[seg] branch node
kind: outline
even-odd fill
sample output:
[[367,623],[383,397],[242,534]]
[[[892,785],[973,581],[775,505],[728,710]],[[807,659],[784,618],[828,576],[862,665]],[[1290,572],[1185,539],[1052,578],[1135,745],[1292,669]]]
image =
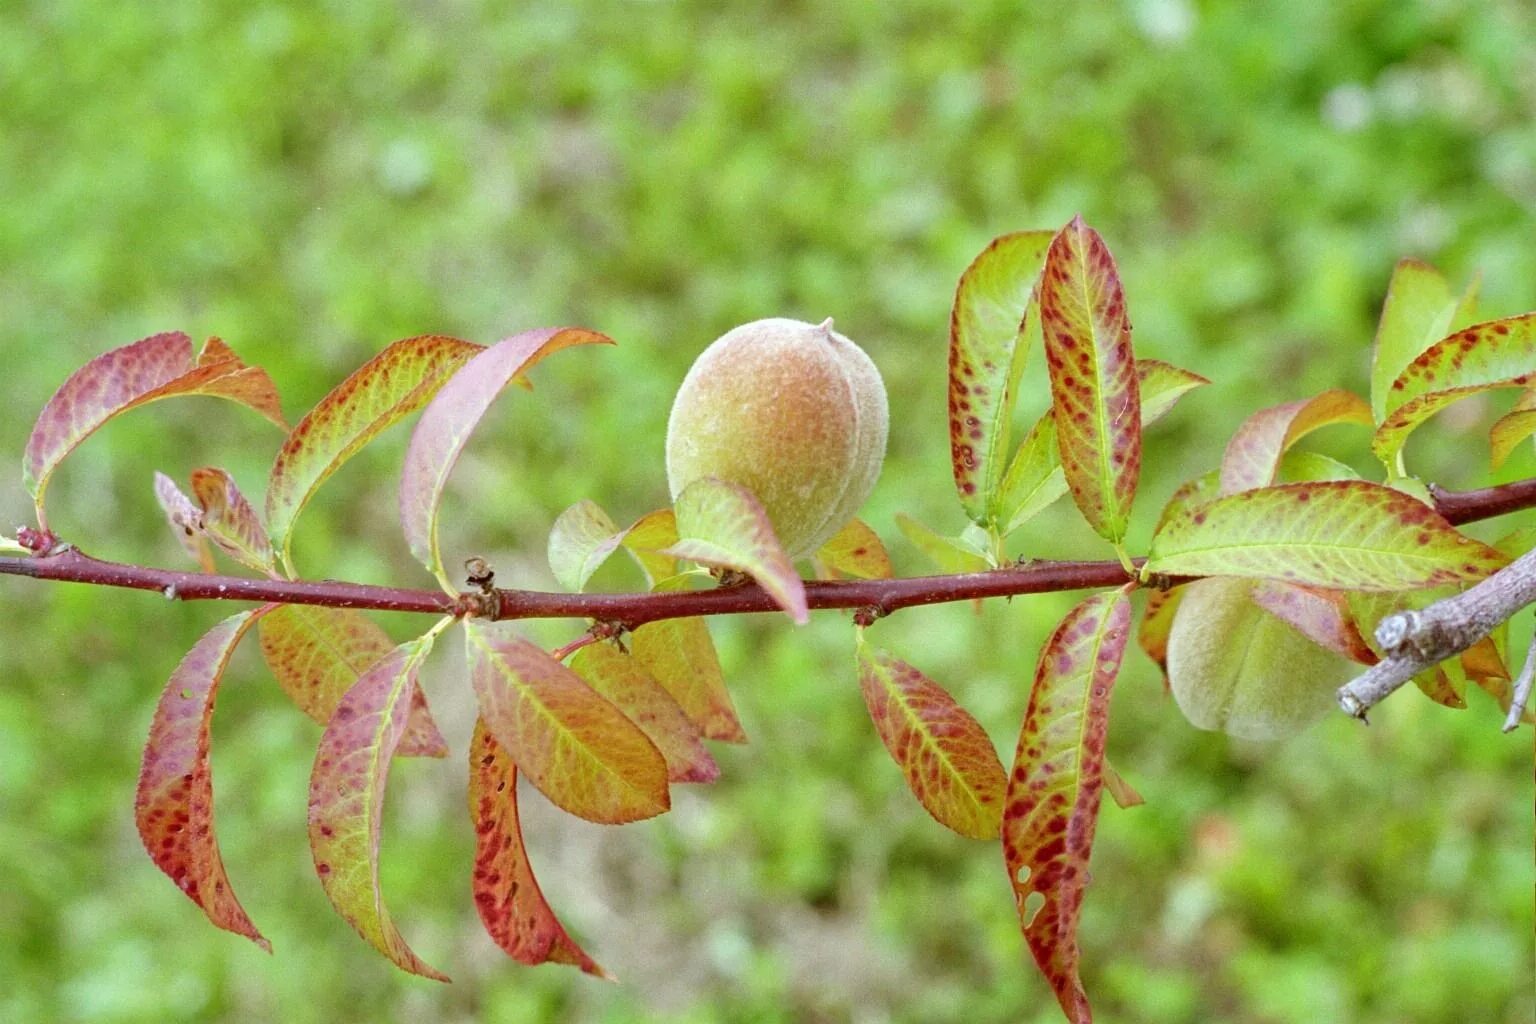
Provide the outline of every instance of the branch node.
[[868,627],[876,621],[889,615],[890,611],[880,604],[869,604],[855,609],[853,616],[854,623],[861,628]]
[[501,592],[494,588],[478,592],[462,592],[455,598],[451,611],[454,616],[460,618],[479,618],[494,620],[499,619],[501,608]]
[[466,573],[466,584],[476,588],[483,593],[488,593],[492,590],[494,585],[495,571],[486,560],[477,556],[466,559],[464,566]]

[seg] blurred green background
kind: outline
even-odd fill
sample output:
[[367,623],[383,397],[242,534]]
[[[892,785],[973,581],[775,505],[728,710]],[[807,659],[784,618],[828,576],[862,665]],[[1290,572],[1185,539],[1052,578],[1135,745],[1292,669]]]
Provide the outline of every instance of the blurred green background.
[[[1536,10],[1523,0],[1310,0],[1283,5],[1157,0],[1082,5],[660,2],[181,5],[0,2],[0,356],[8,397],[0,448],[18,459],[35,412],[70,371],[98,352],[162,329],[219,335],[274,374],[292,419],[390,339],[432,331],[488,342],[525,327],[579,322],[617,337],[618,348],[561,353],[491,416],[453,480],[446,550],[489,555],[506,583],[548,588],[543,537],[561,508],[592,496],[623,522],[666,501],[661,442],[670,396],[696,351],[733,324],[771,315],[837,319],[885,371],[893,407],[890,459],[866,514],[907,574],[926,568],[892,526],[897,511],[958,531],[943,417],[946,325],[955,278],[992,235],[1086,215],[1118,254],[1141,351],[1213,378],[1150,436],[1133,550],[1178,482],[1213,466],[1230,431],[1252,410],[1334,385],[1363,390],[1376,312],[1395,259],[1417,254],[1461,280],[1480,271],[1488,316],[1536,309]],[[481,934],[467,893],[470,845],[460,761],[396,764],[383,856],[387,899],[414,947],[457,980],[444,987],[396,973],[328,910],[304,846],[305,785],[318,728],[289,707],[250,651],[242,651],[222,692],[214,736],[220,836],[231,878],[277,955],[210,928],[141,852],[131,818],[138,754],[160,686],[185,649],[229,608],[171,605],[154,596],[0,579],[0,1013],[4,1021],[1059,1021],[1059,1012],[1024,951],[997,848],[948,835],[911,800],[863,714],[845,617],[828,613],[798,632],[772,616],[717,622],[713,630],[753,743],[718,751],[726,776],[715,788],[678,790],[674,814],[620,830],[567,822],[534,795],[524,802],[536,867],[563,920],[623,984],[512,964]],[[1104,1022],[1529,1022],[1534,1014],[1531,732],[1502,737],[1491,700],[1454,714],[1404,692],[1362,729],[1338,715],[1280,746],[1245,745],[1186,726],[1145,657],[1131,654],[1116,694],[1110,753],[1148,804],[1103,811],[1082,932],[1087,987]],[[151,473],[222,464],[257,495],[279,438],[255,415],[196,399],[135,412],[84,445],[54,481],[50,518],[61,533],[100,556],[180,564],[151,494]],[[955,689],[1010,756],[1039,643],[1073,596],[903,611],[870,635]],[[335,478],[304,518],[295,554],[306,575],[430,586],[402,549],[393,499],[405,431],[392,432]],[[1449,486],[1481,485],[1493,402],[1458,405],[1409,448],[1411,467]],[[462,751],[472,712],[447,639],[425,683],[451,741]],[[1034,556],[1107,556],[1066,503],[1024,531]],[[0,479],[0,522],[26,522],[31,508],[15,472]],[[1363,433],[1322,434],[1322,449],[1366,468]],[[533,632],[556,644],[579,626],[547,622]],[[1528,448],[1498,478],[1536,474]],[[1025,398],[1020,420],[1045,406],[1038,385]],[[638,584],[616,563],[599,584]]]

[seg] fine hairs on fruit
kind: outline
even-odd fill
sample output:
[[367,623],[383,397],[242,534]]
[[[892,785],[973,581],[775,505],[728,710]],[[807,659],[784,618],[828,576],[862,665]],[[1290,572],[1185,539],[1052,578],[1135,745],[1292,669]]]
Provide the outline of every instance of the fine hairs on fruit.
[[669,417],[666,452],[669,487],[674,500],[692,481],[714,476],[747,488],[760,500],[783,548],[793,560],[811,556],[854,516],[874,486],[884,458],[889,419],[885,387],[876,366],[858,345],[833,330],[831,318],[820,324],[774,317],[745,324],[726,333],[700,354],[681,384]]

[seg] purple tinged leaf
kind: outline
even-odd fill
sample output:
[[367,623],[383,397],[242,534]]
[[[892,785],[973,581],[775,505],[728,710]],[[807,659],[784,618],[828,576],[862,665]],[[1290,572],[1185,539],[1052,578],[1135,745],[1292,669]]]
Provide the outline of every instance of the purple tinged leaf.
[[1227,495],[1266,486],[1274,482],[1282,457],[1302,437],[1322,427],[1338,423],[1355,423],[1369,428],[1372,424],[1370,409],[1364,400],[1348,391],[1333,389],[1310,399],[1299,400],[1264,409],[1248,417],[1229,441],[1223,457],[1220,474],[1220,494]]
[[580,592],[593,574],[622,542],[628,531],[619,529],[605,511],[594,502],[584,499],[564,510],[553,525],[548,539],[547,556],[551,571],[561,586],[570,591]]
[[675,558],[686,559],[714,568],[735,570],[750,575],[797,624],[805,624],[809,619],[803,583],[774,533],[767,515],[758,499],[743,486],[706,476],[688,485],[673,503],[680,540],[661,553]]
[[170,477],[157,471],[155,475],[155,494],[174,535],[185,551],[199,566],[202,572],[209,573],[215,572],[215,565],[203,526],[203,512],[193,501],[182,492]]
[[580,649],[572,656],[571,668],[595,691],[614,705],[654,743],[667,765],[669,781],[680,783],[712,783],[719,778],[719,768],[704,744],[698,726],[690,720],[676,700],[651,675],[636,656],[626,653],[611,643],[596,643]]
[[1262,609],[1284,622],[1312,642],[1340,656],[1365,665],[1374,665],[1380,660],[1362,635],[1344,593],[1270,580],[1256,581],[1250,593],[1251,600]]
[[209,537],[225,552],[246,567],[271,576],[277,576],[271,545],[259,518],[230,475],[222,469],[207,467],[193,470],[191,474],[192,491],[202,509],[201,524]]

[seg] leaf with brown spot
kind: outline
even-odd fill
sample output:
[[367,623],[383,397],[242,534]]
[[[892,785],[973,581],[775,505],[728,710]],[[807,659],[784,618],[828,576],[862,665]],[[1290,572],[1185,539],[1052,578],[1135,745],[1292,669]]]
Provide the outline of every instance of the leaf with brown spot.
[[796,624],[805,624],[809,619],[803,582],[776,537],[766,513],[758,499],[746,487],[713,477],[703,477],[687,485],[673,503],[680,540],[660,553],[670,557],[689,560],[717,569],[732,569],[750,576]]
[[644,819],[664,812],[670,807],[667,763],[652,741],[613,704],[593,690],[580,676],[513,631],[511,625],[470,619],[463,624],[470,674],[482,719],[524,774],[554,805],[587,820],[610,825]]
[[1374,342],[1371,376],[1371,410],[1377,423],[1383,420],[1393,404],[1392,385],[1405,368],[1434,343],[1471,321],[1479,282],[1475,277],[1461,296],[1453,296],[1446,278],[1432,266],[1412,258],[1401,260],[1394,268]]
[[1038,313],[1033,304],[1034,287],[1053,235],[1051,231],[1024,231],[1004,235],[992,241],[965,270],[958,283],[950,321],[948,410],[953,473],[962,506],[977,525],[988,526],[994,491],[1000,482],[1008,449],[1011,417],[1020,375],[1030,347],[1024,336],[1029,325],[1038,332]]
[[666,762],[669,781],[680,783],[711,783],[719,778],[719,768],[702,741],[700,730],[671,695],[647,671],[636,656],[626,653],[613,643],[595,643],[579,649],[572,657],[571,667],[592,689],[612,703],[654,743]]
[[[690,720],[696,723],[705,739],[744,744],[747,740],[725,684],[719,660],[705,621],[701,616],[657,621],[643,625],[633,632],[630,645],[634,656],[645,669],[678,703]],[[662,584],[657,590],[679,589],[682,584]]]
[[903,773],[911,792],[937,821],[964,837],[984,840],[998,837],[1006,776],[992,743],[982,727],[950,694],[911,665],[866,644],[861,630],[858,637],[857,658],[861,691],[878,735]]
[[[1077,932],[1103,784],[1104,759],[1110,696],[1130,633],[1130,605],[1125,588],[1095,594],[1070,611],[1042,648],[1007,788],[1002,826],[1002,848],[1027,944],[1069,1020],[1088,1023],[1093,1018],[1080,978]],[[1041,907],[1030,916],[1031,896]]]
[[428,335],[403,339],[391,344],[336,386],[297,424],[285,440],[271,470],[266,498],[267,525],[273,541],[287,563],[291,549],[293,525],[301,511],[326,479],[388,427],[424,406],[457,369],[483,348],[479,345],[446,336]]
[[603,968],[590,958],[570,937],[551,910],[539,887],[525,848],[518,815],[516,766],[492,735],[482,719],[477,719],[470,749],[469,808],[477,839],[472,887],[475,904],[486,931],[503,951],[522,964],[536,965],[548,962],[567,964],[606,980],[613,980]]
[[[384,630],[358,610],[318,606],[282,605],[264,617],[257,631],[264,661],[283,690],[306,715],[322,726],[329,723],[338,704],[363,673],[397,648]],[[401,756],[445,757],[449,750],[433,719],[421,688],[417,685],[411,697],[406,727],[395,753]]]
[[417,957],[397,930],[384,903],[379,878],[380,837],[387,779],[393,757],[404,733],[420,664],[433,647],[432,633],[398,646],[363,673],[340,701],[321,738],[309,784],[308,831],[314,866],[331,905],[364,939],[402,970],[442,982],[449,979]]
[[1369,406],[1362,398],[1348,391],[1333,389],[1309,399],[1299,400],[1260,410],[1247,418],[1230,440],[1224,452],[1220,473],[1220,494],[1226,495],[1269,485],[1274,482],[1281,458],[1300,437],[1326,426],[1339,423],[1354,423],[1368,427],[1373,425]]
[[816,560],[828,570],[833,578],[842,577],[860,579],[884,579],[893,577],[893,568],[884,544],[874,530],[861,520],[853,518],[817,552]]
[[219,468],[203,467],[192,471],[190,476],[192,491],[202,509],[201,526],[217,546],[243,565],[265,575],[276,576],[272,547],[258,516],[229,473]]
[[1200,506],[1208,503],[1218,497],[1219,485],[1219,472],[1213,470],[1184,482],[1171,495],[1160,514],[1154,533],[1161,530],[1168,522]]
[[218,687],[229,660],[244,633],[266,609],[256,609],[228,617],[199,639],[170,677],[156,708],[142,762],[135,800],[135,816],[138,832],[151,859],[203,911],[213,925],[246,937],[270,952],[270,944],[255,928],[231,888],[222,861],[214,828],[210,752],[210,724]]
[[1261,580],[1255,583],[1250,593],[1251,600],[1261,608],[1290,626],[1314,643],[1343,657],[1365,665],[1375,665],[1380,659],[1362,636],[1345,595],[1340,592],[1270,580]]
[[1165,693],[1168,689],[1167,668],[1167,656],[1169,639],[1175,614],[1183,594],[1183,588],[1174,588],[1166,591],[1154,590],[1147,591],[1147,600],[1138,631],[1138,645],[1162,671]]
[[648,584],[653,587],[677,574],[677,559],[659,553],[679,541],[674,511],[670,507],[648,513],[636,521],[625,533],[621,543],[646,575]]
[[154,487],[157,501],[166,515],[168,524],[179,543],[193,561],[206,573],[214,573],[216,565],[203,528],[202,511],[188,496],[184,494],[169,476],[156,471]]
[[547,546],[547,557],[553,575],[563,588],[579,593],[593,574],[622,542],[627,532],[619,529],[605,511],[593,501],[584,498],[563,511],[551,528]]
[[1141,459],[1141,419],[1139,385],[1123,291],[1113,258],[1100,235],[1077,217],[1057,234],[1050,247],[1037,289],[1060,457],[1068,486],[1078,507],[1094,530],[1117,546],[1123,540],[1139,476]]
[[1242,492],[1181,511],[1159,527],[1153,538],[1144,572],[1173,575],[1253,577],[1335,589],[1371,591],[1419,588],[1482,579],[1509,561],[1495,549],[1460,534],[1433,510],[1393,488],[1358,480],[1281,485]]
[[1492,468],[1498,470],[1521,443],[1536,432],[1536,388],[1524,392],[1511,411],[1494,423],[1490,429],[1490,447]]
[[203,395],[225,398],[246,405],[286,431],[276,390],[265,371],[245,364],[220,340],[212,337],[195,357],[190,338],[181,332],[158,334],[97,356],[70,376],[44,406],[27,441],[23,463],[23,479],[36,504],[39,525],[46,527],[44,512],[45,492],[52,473],[68,454],[101,426],[124,412],[163,398],[187,395]]

